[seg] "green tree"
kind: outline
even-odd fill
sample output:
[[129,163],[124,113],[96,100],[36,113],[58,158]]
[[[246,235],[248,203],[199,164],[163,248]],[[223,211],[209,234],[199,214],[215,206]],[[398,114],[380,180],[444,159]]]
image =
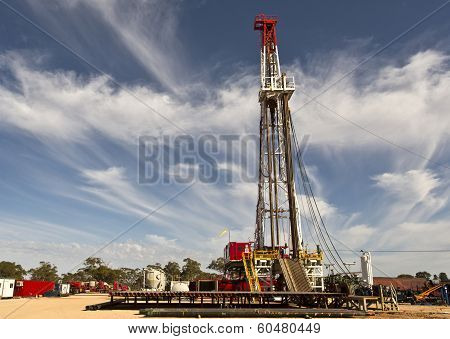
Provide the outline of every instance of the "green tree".
[[137,290],[141,288],[143,283],[143,273],[141,269],[127,268],[120,268],[120,274],[119,281],[124,284],[128,285],[131,290]]
[[150,269],[162,269],[162,267],[160,263],[154,263],[156,264],[151,264],[147,265],[147,268]]
[[75,275],[83,278],[82,280],[86,281],[90,280],[107,282],[108,283],[113,283],[113,281],[119,281],[122,273],[120,269],[114,269],[109,267],[101,258],[93,257],[88,257],[84,262],[84,267],[80,268]]
[[81,270],[78,271],[74,273],[69,272],[64,274],[63,274],[61,278],[64,283],[68,283],[72,281],[85,281],[89,280],[85,273]]
[[414,276],[409,274],[400,274],[396,277],[399,278],[414,278]]
[[176,262],[169,261],[165,266],[163,269],[166,275],[168,283],[171,280],[176,280],[180,278],[181,274],[181,272],[179,264]]
[[206,267],[209,269],[217,271],[221,273],[224,273],[225,269],[225,261],[223,257],[220,257],[215,260],[212,260],[210,264]]
[[190,258],[186,258],[182,261],[185,263],[182,268],[181,274],[181,278],[182,280],[191,281],[198,277],[199,275],[203,273],[201,270],[201,264],[198,262]]
[[30,269],[28,272],[29,273],[32,280],[56,281],[60,279],[59,278],[57,272],[57,267],[48,262],[41,261],[39,266],[35,268]]
[[196,279],[203,279],[207,280],[212,279],[216,279],[220,276],[214,273],[204,272],[203,271],[198,275],[197,274]]
[[428,280],[431,278],[431,274],[425,271],[420,271],[422,272],[417,272],[415,276],[417,278],[424,278]]
[[446,273],[442,272],[440,273],[439,274],[439,279],[442,283],[442,281],[447,281],[449,280]]
[[8,278],[18,280],[23,280],[24,276],[27,272],[23,268],[21,265],[17,264],[14,262],[1,261],[0,264],[0,277],[3,278]]

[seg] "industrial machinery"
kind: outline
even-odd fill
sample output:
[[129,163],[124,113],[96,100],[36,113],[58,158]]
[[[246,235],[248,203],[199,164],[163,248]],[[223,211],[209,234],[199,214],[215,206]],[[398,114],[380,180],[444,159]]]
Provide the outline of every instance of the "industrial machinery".
[[[305,166],[289,108],[289,101],[295,90],[294,78],[281,72],[276,32],[278,18],[261,14],[255,17],[253,28],[261,34],[260,59],[260,79],[259,102],[260,106],[259,125],[260,134],[258,196],[256,210],[254,241],[238,242],[229,241],[224,250],[224,276],[220,280],[208,282],[208,287],[192,284],[189,291],[189,282],[171,282],[170,291],[119,291],[110,293],[112,303],[115,297],[124,298],[125,302],[143,300],[147,303],[152,300],[158,305],[167,305],[176,302],[177,307],[196,307],[207,303],[222,310],[240,308],[266,308],[296,305],[296,310],[315,308],[314,312],[326,312],[332,307],[343,313],[345,307],[355,313],[367,308],[367,298],[375,300],[373,296],[354,296],[360,281],[348,269],[334,246],[319,210]],[[329,291],[325,291],[323,264],[325,260],[332,265],[336,274],[329,282]],[[303,224],[310,233],[309,242],[302,231]],[[369,282],[371,272],[367,271],[366,277]],[[371,269],[368,261],[366,270]]]
[[435,291],[436,291],[446,286],[446,283],[442,283],[431,287],[425,291],[417,295],[414,295],[415,302],[422,302],[430,295]]
[[[241,279],[243,275],[248,282],[250,291],[286,290],[291,291],[324,291],[324,283],[323,262],[326,256],[329,262],[334,262],[338,270],[345,275],[349,273],[332,242],[319,211],[303,161],[289,106],[289,101],[295,90],[294,78],[281,71],[277,41],[276,28],[279,18],[262,14],[255,17],[254,30],[259,31],[261,36],[260,61],[260,89],[259,94],[260,114],[259,125],[260,135],[258,196],[256,210],[254,242],[242,243],[229,243],[225,249],[226,271],[229,278]],[[304,241],[302,231],[302,210],[303,220],[312,234],[311,228],[315,233],[317,240],[314,246],[315,250],[311,251]],[[297,194],[297,188],[301,191],[300,203]]]

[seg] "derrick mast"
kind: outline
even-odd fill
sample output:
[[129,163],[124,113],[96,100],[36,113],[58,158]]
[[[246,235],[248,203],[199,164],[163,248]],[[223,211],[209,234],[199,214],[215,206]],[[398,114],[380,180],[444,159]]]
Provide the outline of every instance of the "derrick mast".
[[289,106],[289,101],[295,90],[294,78],[281,72],[278,52],[276,32],[277,17],[261,15],[256,16],[254,23],[254,30],[260,31],[261,37],[260,60],[261,69],[259,99],[260,107],[260,146],[258,194],[255,235],[255,243],[229,243],[225,249],[225,269],[230,276],[241,277],[244,272],[250,291],[288,290],[295,292],[324,291],[323,274],[323,254],[318,246],[317,252],[310,252],[303,245],[299,211],[294,179],[293,149],[298,158],[298,149],[292,124]]
[[294,78],[281,73],[278,51],[276,33],[277,17],[261,15],[256,16],[253,29],[261,32],[261,47],[260,51],[261,63],[261,85],[259,93],[260,111],[260,154],[258,194],[255,239],[255,249],[288,249],[290,258],[297,259],[302,248],[302,238],[294,180],[294,172],[292,158],[292,132],[289,106],[288,102],[295,90]]

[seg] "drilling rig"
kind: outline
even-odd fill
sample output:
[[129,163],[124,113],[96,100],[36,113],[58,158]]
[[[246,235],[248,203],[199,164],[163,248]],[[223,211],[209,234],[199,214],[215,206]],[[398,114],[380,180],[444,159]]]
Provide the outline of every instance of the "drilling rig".
[[[179,313],[186,315],[186,306],[195,308],[209,302],[212,308],[202,310],[202,314],[243,316],[251,313],[251,308],[258,315],[279,314],[292,316],[310,314],[325,314],[334,316],[338,314],[366,314],[361,310],[367,308],[367,299],[352,295],[359,283],[354,275],[349,272],[334,244],[319,210],[305,166],[288,103],[295,91],[294,78],[281,73],[276,32],[278,18],[261,14],[255,17],[253,28],[261,35],[260,56],[261,69],[259,97],[260,111],[259,176],[254,241],[240,242],[228,242],[224,250],[225,271],[223,278],[213,281],[214,290],[200,290],[200,280],[196,285],[196,290],[184,291],[122,291],[110,293],[112,303],[115,296],[124,298],[128,302],[133,297],[136,304],[139,297],[148,304],[151,299],[154,305],[171,305],[170,312],[177,307],[182,307]],[[323,268],[324,258],[334,272],[327,277],[325,292]],[[315,252],[308,249],[308,234],[311,242],[317,246]],[[143,313],[155,317],[155,306]],[[256,308],[271,308],[269,314]],[[302,224],[309,233],[303,236]],[[386,301],[381,294],[381,305],[385,305]],[[198,316],[198,311],[192,311],[191,315]],[[244,313],[236,308],[246,308]]]
[[[260,132],[258,196],[256,210],[255,237],[253,243],[229,243],[225,249],[225,258],[227,262],[227,270],[231,272],[244,271],[250,291],[265,291],[279,289],[294,291],[324,291],[323,272],[323,254],[318,246],[316,252],[310,252],[304,247],[295,182],[295,176],[293,156],[293,128],[289,106],[289,101],[295,90],[294,78],[281,72],[276,33],[277,17],[260,14],[254,19],[254,30],[259,31],[261,37],[260,60],[260,89],[259,93],[260,113]],[[242,248],[242,253],[237,249]]]

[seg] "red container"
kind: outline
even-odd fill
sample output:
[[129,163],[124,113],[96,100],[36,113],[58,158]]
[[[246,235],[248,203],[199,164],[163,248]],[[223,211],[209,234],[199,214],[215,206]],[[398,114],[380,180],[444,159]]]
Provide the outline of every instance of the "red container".
[[225,260],[236,261],[242,260],[242,253],[251,251],[251,242],[232,242],[228,243],[224,250],[224,256]]
[[52,281],[45,281],[25,280],[20,281],[16,281],[16,285],[14,291],[14,296],[23,297],[33,297],[37,296],[42,295],[46,292],[54,290],[56,284]]

